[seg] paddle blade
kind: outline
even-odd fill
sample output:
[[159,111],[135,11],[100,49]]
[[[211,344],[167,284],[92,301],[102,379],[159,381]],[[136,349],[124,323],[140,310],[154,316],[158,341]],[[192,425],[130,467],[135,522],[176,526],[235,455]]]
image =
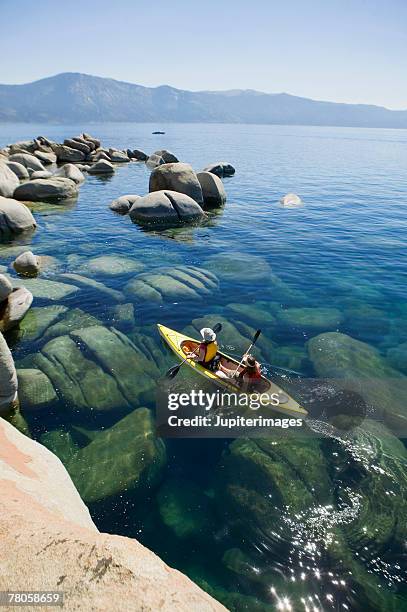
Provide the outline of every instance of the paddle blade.
[[182,364],[180,364],[172,367],[166,372],[165,377],[169,379],[173,379],[178,373],[180,369]]
[[254,335],[252,344],[253,346],[256,342],[261,333],[261,331],[259,328]]
[[222,325],[221,323],[217,323],[213,328],[213,330],[217,335],[222,329]]

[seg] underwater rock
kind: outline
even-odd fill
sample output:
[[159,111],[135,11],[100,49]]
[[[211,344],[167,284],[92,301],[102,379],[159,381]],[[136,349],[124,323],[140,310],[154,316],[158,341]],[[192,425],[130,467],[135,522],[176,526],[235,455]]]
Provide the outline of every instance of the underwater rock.
[[68,470],[83,500],[87,503],[91,503],[123,493],[150,491],[158,484],[166,463],[166,452],[163,440],[156,437],[154,420],[151,411],[146,408],[138,408],[122,419],[111,428],[102,432],[87,446],[79,451],[67,465]]
[[60,305],[52,305],[48,306],[31,308],[19,326],[20,336],[28,341],[35,341],[42,337],[47,328],[57,321],[63,314],[67,312],[68,308]]
[[125,275],[131,273],[137,273],[142,271],[145,267],[143,263],[129,258],[124,257],[119,253],[115,255],[104,255],[92,258],[80,267],[78,271],[82,274],[92,274],[112,277]]
[[[115,380],[108,371],[104,371],[101,367],[83,354],[75,342],[68,336],[60,336],[50,341],[42,347],[41,352],[30,356],[32,366],[43,371],[51,381],[59,396],[77,409],[88,409],[100,411],[106,411],[128,407],[128,403],[121,393]],[[94,327],[90,329],[98,329]]]
[[113,200],[109,206],[110,209],[120,214],[128,214],[130,210],[133,205],[141,196],[137,195],[124,195],[114,200]]
[[280,346],[273,349],[272,358],[274,365],[293,370],[301,373],[307,370],[309,366],[309,360],[307,352],[304,346],[292,345],[288,345],[286,346]]
[[157,499],[160,515],[163,522],[178,538],[205,538],[211,533],[214,527],[214,517],[209,498],[203,493],[201,488],[194,484],[193,482],[178,478],[168,478],[160,488],[157,494]]
[[24,318],[32,303],[33,299],[33,295],[24,287],[15,289],[10,293],[8,297],[0,306],[0,332],[4,332],[18,325],[20,321]]
[[134,305],[131,303],[126,303],[124,304],[118,304],[109,308],[109,311],[112,317],[112,321],[115,327],[120,329],[121,328],[126,330],[131,329],[135,326],[135,316]]
[[270,281],[271,273],[271,268],[265,259],[259,256],[240,252],[225,252],[214,255],[211,255],[203,264],[210,269],[222,280],[246,284],[250,284]]
[[73,439],[71,433],[63,430],[52,430],[42,435],[40,439],[42,445],[43,445],[55,454],[62,462],[65,465],[73,458],[80,448]]
[[38,275],[40,268],[40,258],[31,251],[26,251],[15,259],[12,265],[17,273],[23,276],[34,277]]
[[389,427],[395,427],[398,432],[407,432],[407,408],[404,400],[407,392],[407,378],[391,367],[375,348],[365,343],[344,334],[335,332],[328,332],[319,335],[308,341],[307,346],[310,359],[318,376],[326,378],[337,378],[343,380],[343,386],[360,394],[368,404],[375,408],[378,417],[383,418]]
[[403,373],[407,374],[407,341],[395,347],[391,348],[387,351],[387,359],[390,365]]
[[285,195],[285,196],[281,198],[280,202],[284,207],[288,208],[292,208],[300,206],[302,202],[301,198],[297,195],[293,193],[290,193]]
[[136,200],[129,211],[129,215],[133,222],[147,225],[152,224],[171,225],[180,223],[197,221],[206,215],[198,203],[186,194],[168,190],[162,191],[155,191],[143,197]]
[[81,275],[72,273],[65,273],[60,276],[64,279],[70,280],[74,285],[78,285],[83,288],[97,291],[106,296],[106,295],[114,300],[119,302],[124,300],[123,294],[119,291],[112,289],[108,287],[102,283]]
[[78,287],[64,283],[36,278],[34,279],[27,278],[19,279],[7,276],[15,288],[24,287],[30,291],[35,298],[38,298],[50,300],[57,300],[62,299],[79,291]]
[[149,192],[172,191],[185,194],[199,204],[203,204],[203,199],[202,190],[196,174],[190,165],[185,163],[178,162],[176,163],[167,163],[160,165],[151,172],[149,183]]
[[43,334],[44,338],[51,339],[60,336],[66,335],[74,331],[87,327],[101,325],[103,324],[98,319],[78,308],[74,308],[66,312],[67,308],[63,317],[59,316],[58,321],[53,324],[49,325]]
[[226,193],[222,182],[215,174],[208,172],[198,172],[197,177],[202,190],[203,199],[205,207],[214,207],[223,205],[226,201]]
[[227,309],[232,312],[232,316],[237,316],[242,319],[247,319],[251,323],[263,328],[273,326],[276,322],[276,317],[271,313],[272,309],[270,303],[261,301],[243,304],[237,303],[231,303],[226,306]]
[[316,307],[318,308],[289,308],[285,310],[280,310],[277,314],[277,319],[279,323],[288,327],[295,328],[305,331],[324,331],[338,328],[343,321],[343,315],[338,309],[334,308]]
[[31,410],[42,409],[57,399],[56,393],[49,378],[44,373],[39,370],[33,369],[17,369],[18,385],[18,394],[20,405],[22,410]]
[[176,301],[186,299],[201,299],[212,294],[218,290],[218,281],[215,275],[207,269],[200,268],[193,266],[177,266],[169,268],[160,268],[158,272],[147,273],[138,275],[126,285],[125,290],[126,294],[140,301],[153,301],[157,302],[172,301]]
[[15,199],[0,197],[0,235],[17,234],[30,230],[34,230],[37,226],[36,222],[29,209],[23,204]]
[[118,388],[130,405],[136,405],[150,396],[155,386],[154,380],[158,377],[159,373],[152,363],[148,362],[142,351],[125,335],[113,327],[109,329],[101,326],[86,328],[72,332],[71,337],[85,345],[87,350],[94,358],[96,363],[100,365],[102,369],[114,378]]
[[350,335],[369,340],[376,340],[377,336],[382,336],[388,332],[390,324],[388,313],[377,308],[364,303],[353,300],[354,304],[350,307],[345,308],[344,313],[345,320],[344,327]]
[[17,391],[18,387],[17,376],[13,358],[6,342],[1,332],[0,334],[0,410],[5,410],[11,407],[15,404],[17,397]]
[[78,195],[78,189],[76,184],[70,179],[57,177],[59,178],[46,178],[31,180],[20,185],[14,192],[14,198],[18,200],[37,201],[49,201],[51,202],[74,198]]
[[233,176],[235,173],[235,168],[230,164],[226,162],[217,162],[210,165],[204,168],[204,172],[209,172],[214,174],[220,178],[224,177]]

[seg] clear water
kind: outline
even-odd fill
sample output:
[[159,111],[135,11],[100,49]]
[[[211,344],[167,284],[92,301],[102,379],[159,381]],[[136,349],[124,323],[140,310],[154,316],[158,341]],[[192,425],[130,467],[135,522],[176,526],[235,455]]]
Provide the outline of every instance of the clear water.
[[[24,243],[38,253],[58,258],[58,269],[45,271],[45,277],[58,279],[64,271],[74,272],[86,258],[109,254],[145,263],[145,271],[182,263],[218,271],[219,256],[226,252],[248,255],[240,277],[220,276],[220,292],[205,300],[183,300],[161,304],[135,302],[137,331],[151,337],[162,355],[161,367],[174,362],[162,346],[153,325],[158,322],[180,330],[209,313],[233,320],[232,302],[250,307],[238,316],[240,323],[257,326],[249,311],[257,305],[276,316],[276,322],[265,327],[264,338],[286,348],[283,352],[276,351],[264,367],[281,366],[313,376],[315,372],[303,349],[308,339],[331,328],[277,324],[281,308],[338,308],[342,317],[336,329],[373,346],[385,360],[388,350],[407,341],[406,315],[407,221],[405,170],[407,163],[407,135],[405,131],[276,126],[107,124],[86,126],[3,125],[0,129],[0,145],[40,135],[59,141],[85,130],[100,138],[105,146],[138,148],[150,152],[165,147],[198,170],[214,160],[226,159],[236,167],[236,176],[224,180],[228,200],[225,207],[213,212],[202,226],[163,231],[145,231],[107,208],[112,199],[127,193],[146,194],[150,172],[143,163],[123,164],[109,180],[88,176],[76,204],[33,207],[39,228],[30,239],[18,239],[0,247],[0,265],[8,265],[12,259],[4,249]],[[297,513],[281,508],[270,523],[252,518],[249,502],[245,516],[225,492],[229,478],[238,487],[252,477],[225,463],[232,440],[166,440],[168,462],[160,484],[139,496],[120,495],[90,506],[94,520],[101,529],[136,537],[168,562],[189,575],[234,610],[398,610],[407,609],[405,583],[405,527],[383,539],[372,537],[367,544],[363,535],[371,522],[377,521],[379,533],[387,518],[376,514],[374,496],[387,495],[389,511],[405,521],[405,461],[399,448],[384,452],[380,437],[373,437],[375,449],[365,469],[377,477],[357,489],[367,442],[345,442],[328,431],[320,444],[323,462],[331,483],[325,502],[299,508]],[[32,435],[40,440],[47,431],[63,429],[77,435],[76,426],[104,430],[124,415],[111,413],[105,418],[56,403],[48,412],[25,414]],[[194,512],[202,523],[190,536],[181,536],[164,523],[159,510],[158,489],[175,476],[200,488],[205,503],[181,500],[179,512],[186,522]],[[111,300],[98,292],[82,291],[57,303],[83,309],[111,326]],[[42,341],[31,343],[14,333],[8,337],[17,361],[41,349]],[[259,260],[249,259],[254,255],[263,259],[287,290],[282,297],[259,276]],[[118,277],[91,276],[119,291],[136,274]],[[281,207],[279,198],[290,191],[301,195],[304,205],[293,209]],[[338,456],[350,467],[336,476]],[[261,484],[257,489],[261,498],[274,495]],[[165,129],[166,135],[151,135],[153,129]],[[35,306],[47,305],[47,300],[36,300]],[[229,340],[229,352],[239,351]],[[125,329],[130,337],[135,329]]]

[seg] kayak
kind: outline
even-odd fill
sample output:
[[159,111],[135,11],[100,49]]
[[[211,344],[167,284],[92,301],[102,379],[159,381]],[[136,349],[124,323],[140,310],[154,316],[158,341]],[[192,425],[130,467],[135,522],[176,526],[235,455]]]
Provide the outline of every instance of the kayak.
[[[262,376],[256,389],[250,393],[245,394],[250,395],[262,393],[270,396],[274,394],[278,395],[278,406],[271,402],[263,404],[274,411],[287,416],[295,418],[305,418],[308,413],[299,403],[280,387],[264,376]],[[198,346],[200,341],[157,323],[158,330],[162,338],[179,359],[184,360],[187,354],[192,353]],[[217,372],[209,369],[198,363],[193,359],[186,359],[185,364],[207,379],[229,391],[243,393],[235,380],[221,377]],[[217,352],[223,366],[234,371],[239,366],[239,362],[235,359],[219,351]]]

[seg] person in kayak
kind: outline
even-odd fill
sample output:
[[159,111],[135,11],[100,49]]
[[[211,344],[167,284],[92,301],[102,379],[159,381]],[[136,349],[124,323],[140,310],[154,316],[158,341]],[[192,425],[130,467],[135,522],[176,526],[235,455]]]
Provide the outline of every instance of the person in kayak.
[[200,332],[202,340],[197,349],[195,353],[190,353],[189,357],[193,359],[206,368],[211,369],[216,359],[218,350],[218,345],[216,341],[216,333],[210,328],[202,328]]
[[260,365],[253,356],[249,354],[245,354],[243,358],[243,366],[239,373],[223,366],[220,362],[219,364],[219,373],[223,373],[223,377],[234,378],[243,389],[250,392],[256,389],[256,386],[260,383],[262,375],[261,372]]

